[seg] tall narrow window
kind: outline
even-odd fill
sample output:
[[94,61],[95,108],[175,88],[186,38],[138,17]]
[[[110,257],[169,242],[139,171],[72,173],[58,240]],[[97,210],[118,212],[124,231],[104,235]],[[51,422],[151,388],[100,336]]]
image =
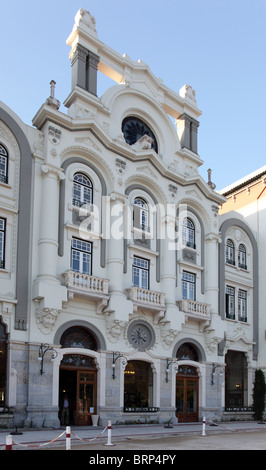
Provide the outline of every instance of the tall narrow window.
[[238,262],[239,268],[245,269],[245,270],[247,269],[246,258],[246,249],[244,245],[242,244],[240,244],[238,250]]
[[183,299],[194,300],[196,299],[196,282],[195,284],[196,279],[195,274],[183,271],[182,280],[182,293]]
[[247,322],[247,292],[243,290],[239,290],[238,295],[238,320],[243,322]]
[[226,243],[226,263],[233,265],[235,265],[235,253],[234,244],[232,240],[230,239],[228,239]]
[[92,265],[92,243],[73,238],[72,241],[72,254],[71,252],[72,260],[72,270],[81,273],[91,275]]
[[73,199],[72,201],[74,206],[76,206],[80,207],[85,204],[92,204],[92,184],[89,178],[83,174],[81,173],[77,173],[74,175],[73,186]]
[[0,143],[0,183],[4,183],[7,184],[8,182],[8,154],[6,149]]
[[226,318],[231,319],[235,319],[235,288],[230,286],[226,286]]
[[149,289],[149,261],[145,259],[144,259],[134,256],[133,263],[133,285],[141,288],[148,289]]
[[148,205],[145,200],[144,200],[138,196],[134,201],[133,215],[134,223],[134,227],[138,228],[144,231],[148,231],[149,229],[149,218]]
[[196,248],[195,243],[195,228],[194,224],[191,219],[187,218],[186,217],[183,221],[182,228],[182,237],[183,245],[188,246],[186,247]]
[[0,268],[4,269],[5,267],[5,246],[6,228],[6,220],[2,218],[0,218]]

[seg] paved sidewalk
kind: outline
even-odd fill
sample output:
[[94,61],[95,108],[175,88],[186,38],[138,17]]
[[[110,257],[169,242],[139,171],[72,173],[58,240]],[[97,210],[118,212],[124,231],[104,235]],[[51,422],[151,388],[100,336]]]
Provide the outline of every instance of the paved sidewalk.
[[[125,451],[130,447],[130,441],[144,441],[146,446],[148,440],[155,443],[157,448],[156,439],[165,439],[174,438],[177,436],[196,436],[201,437],[206,433],[206,437],[217,434],[244,433],[253,433],[256,431],[266,431],[266,423],[261,424],[253,421],[243,422],[238,422],[218,423],[214,425],[207,421],[205,427],[205,431],[202,423],[180,423],[171,427],[166,427],[162,424],[158,425],[126,425],[112,426],[111,432],[109,429],[109,438],[112,444],[119,443]],[[22,434],[15,434],[14,430],[0,430],[0,450],[5,450],[6,446],[6,436],[12,434],[12,450],[40,450],[56,448],[60,446],[62,449],[66,449],[66,428],[62,427],[57,429],[17,429]],[[100,447],[102,451],[113,448],[105,445],[108,443],[108,428],[99,427],[79,427],[73,426],[71,429],[71,448],[82,444],[86,445],[90,444],[91,450]],[[142,450],[145,447],[141,446]]]

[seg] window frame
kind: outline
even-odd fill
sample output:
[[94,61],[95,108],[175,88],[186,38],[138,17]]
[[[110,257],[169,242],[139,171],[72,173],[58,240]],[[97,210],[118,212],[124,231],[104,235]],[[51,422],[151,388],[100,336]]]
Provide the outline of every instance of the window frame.
[[145,232],[149,232],[150,230],[149,217],[149,209],[148,204],[145,200],[145,199],[139,196],[134,197],[133,210],[133,227],[141,230]]
[[[88,275],[92,275],[92,261],[93,245],[91,242],[79,239],[75,237],[72,237],[71,244],[71,270],[78,273]],[[84,264],[88,262],[88,261],[84,261],[84,257],[82,257],[86,254],[89,255],[89,266],[90,266],[89,272],[85,271],[84,270]],[[74,265],[74,261],[78,261],[79,269],[75,269]],[[80,248],[77,246],[73,246],[73,241],[81,243],[80,244]],[[86,250],[85,247],[87,244],[90,248],[90,251]],[[78,254],[78,258],[74,259],[73,254],[74,256],[74,253]]]
[[6,261],[5,253],[6,245],[6,219],[2,217],[0,217],[0,222],[1,222],[3,222],[3,226],[1,228],[1,223],[0,224],[0,269],[5,269]]
[[247,291],[243,289],[239,289],[238,292],[238,320],[243,322],[247,322]]
[[235,306],[235,297],[236,299],[235,287],[228,285],[226,285],[225,294],[226,299],[225,306],[226,319],[233,320],[235,320],[235,315],[236,311]]
[[187,247],[191,248],[196,249],[195,238],[195,225],[192,219],[188,217],[183,218],[182,227],[182,244]]
[[[4,184],[8,184],[8,165],[9,161],[8,152],[6,148],[0,143],[0,183]],[[5,163],[5,168],[3,172],[1,170],[1,160],[2,158]],[[3,152],[5,153],[2,153]]]
[[[93,204],[93,185],[91,180],[87,175],[82,172],[79,171],[74,174],[73,178],[72,193],[72,205],[79,208],[83,206],[84,205],[89,205]],[[81,177],[89,183],[90,184],[86,184],[80,181],[74,179],[78,177]],[[85,197],[86,195],[85,188],[89,189],[89,193],[88,194],[90,195],[89,200],[86,200]],[[78,196],[75,195],[75,190],[80,191],[80,195]]]
[[226,263],[231,265],[234,266],[235,266],[235,245],[232,239],[228,238],[226,241],[226,254],[225,252]]
[[[183,270],[182,275],[182,298],[188,300],[196,301],[196,274]],[[192,292],[192,296],[190,295]],[[184,278],[187,277],[186,279]]]
[[[238,267],[241,269],[247,270],[247,256],[246,247],[241,243],[238,248]],[[241,259],[242,257],[242,261]]]
[[[132,280],[133,286],[148,290],[149,290],[150,274],[150,264],[149,260],[140,257],[136,255],[133,256],[132,273]],[[137,264],[135,260],[139,260],[142,265],[142,266]],[[139,278],[139,282],[137,284],[134,280],[138,277]],[[142,284],[145,279],[147,282],[145,286]],[[140,275],[136,276],[135,274],[136,271],[138,271]],[[146,266],[148,267],[144,267],[144,263],[143,262],[147,263]],[[147,277],[143,276],[145,273]]]

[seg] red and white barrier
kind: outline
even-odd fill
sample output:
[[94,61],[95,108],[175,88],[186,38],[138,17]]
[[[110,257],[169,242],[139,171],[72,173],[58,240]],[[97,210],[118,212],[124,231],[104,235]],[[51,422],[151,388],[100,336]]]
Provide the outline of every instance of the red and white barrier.
[[8,435],[7,437],[6,435],[6,450],[12,450],[12,435]]
[[203,417],[202,428],[202,436],[206,436],[206,429],[205,431],[206,427],[206,419],[207,418]]
[[71,429],[68,425],[66,428],[66,450],[71,450]]
[[104,445],[109,446],[113,446],[112,442],[111,441],[111,429],[112,431],[111,421],[108,421],[107,432],[108,435],[107,436],[108,439],[106,444]]

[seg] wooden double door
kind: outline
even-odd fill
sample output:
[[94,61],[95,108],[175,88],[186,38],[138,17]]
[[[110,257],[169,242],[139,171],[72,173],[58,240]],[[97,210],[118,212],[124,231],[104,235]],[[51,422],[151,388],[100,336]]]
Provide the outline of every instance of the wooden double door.
[[97,370],[92,367],[74,367],[64,365],[60,367],[60,388],[59,399],[60,403],[63,403],[64,396],[67,396],[69,404],[69,424],[84,425],[92,425],[92,415],[97,414]]
[[182,367],[180,371],[176,377],[176,415],[179,422],[198,422],[198,377],[196,369],[191,367]]

